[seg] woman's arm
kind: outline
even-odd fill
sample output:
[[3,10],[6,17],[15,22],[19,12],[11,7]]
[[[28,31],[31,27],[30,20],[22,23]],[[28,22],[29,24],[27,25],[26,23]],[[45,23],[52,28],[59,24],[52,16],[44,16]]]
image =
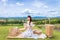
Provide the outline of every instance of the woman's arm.
[[26,30],[26,24],[24,24],[24,27],[19,30],[23,31]]
[[26,30],[24,29],[26,28],[22,28],[18,30],[23,31]]

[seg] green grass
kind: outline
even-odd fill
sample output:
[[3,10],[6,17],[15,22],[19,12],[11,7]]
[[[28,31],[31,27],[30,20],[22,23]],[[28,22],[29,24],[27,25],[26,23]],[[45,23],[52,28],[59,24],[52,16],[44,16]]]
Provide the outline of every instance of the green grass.
[[[0,40],[35,40],[33,39],[25,39],[27,38],[21,39],[23,38],[17,39],[19,38],[12,39],[8,39],[6,38],[8,34],[9,28],[16,27],[22,28],[24,26],[18,26],[14,25],[16,26],[0,26]],[[60,40],[60,31],[54,30],[54,33],[52,38],[47,38],[44,40]],[[42,29],[43,31],[44,34],[45,32],[45,28],[37,28],[36,26],[33,28]],[[39,39],[37,40],[41,40],[43,39]]]

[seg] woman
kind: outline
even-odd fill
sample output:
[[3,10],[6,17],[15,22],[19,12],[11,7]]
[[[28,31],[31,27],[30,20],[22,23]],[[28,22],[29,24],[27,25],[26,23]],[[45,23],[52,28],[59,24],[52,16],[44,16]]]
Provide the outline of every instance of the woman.
[[[33,34],[38,30],[33,31],[32,29],[34,25],[33,24],[31,21],[32,21],[32,20],[31,16],[28,16],[27,21],[28,22],[24,24],[24,29],[26,30],[19,35],[18,36],[18,37],[23,38],[39,38],[39,35],[37,34]],[[42,36],[43,36],[43,35],[42,34]]]
[[32,20],[31,16],[28,16],[27,21],[27,23],[24,23],[24,29],[26,30],[19,35],[17,36],[20,37],[25,38],[32,37],[33,33],[32,27],[34,26],[31,21],[32,21]]

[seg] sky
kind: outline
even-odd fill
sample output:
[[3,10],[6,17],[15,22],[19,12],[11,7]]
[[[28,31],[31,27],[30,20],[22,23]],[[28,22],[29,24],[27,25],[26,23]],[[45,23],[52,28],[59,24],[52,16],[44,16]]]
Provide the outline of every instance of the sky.
[[33,17],[36,16],[41,16],[52,17],[56,17],[60,16],[60,0],[0,0],[0,17],[24,17],[30,15]]

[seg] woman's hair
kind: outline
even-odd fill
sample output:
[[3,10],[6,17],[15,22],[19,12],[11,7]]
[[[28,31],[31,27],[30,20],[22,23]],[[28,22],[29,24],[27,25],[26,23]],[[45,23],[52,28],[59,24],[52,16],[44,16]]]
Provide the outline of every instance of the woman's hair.
[[31,16],[28,16],[29,19],[30,17],[30,23],[32,20]]

